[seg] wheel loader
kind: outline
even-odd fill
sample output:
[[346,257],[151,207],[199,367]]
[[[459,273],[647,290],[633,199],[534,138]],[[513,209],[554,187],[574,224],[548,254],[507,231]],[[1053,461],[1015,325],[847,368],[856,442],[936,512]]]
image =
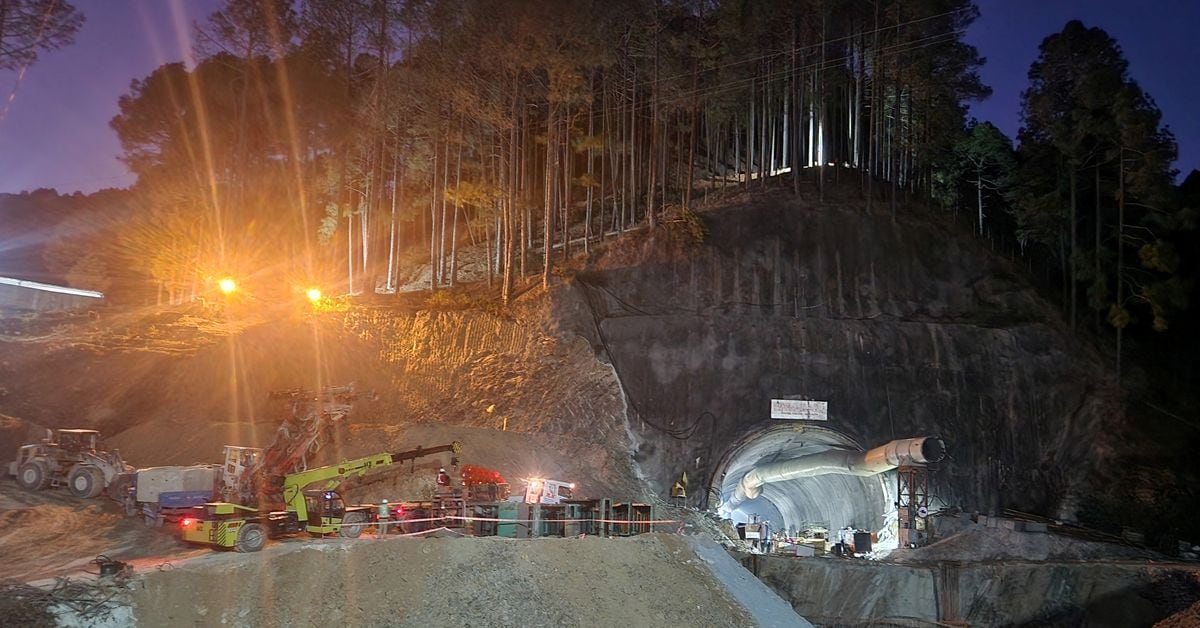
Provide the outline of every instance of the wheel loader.
[[47,431],[47,437],[39,443],[21,446],[15,461],[9,463],[8,471],[22,488],[33,491],[65,485],[73,495],[83,498],[92,498],[101,494],[120,474],[132,471],[132,467],[125,464],[117,450],[105,451],[98,448],[99,431],[87,429],[58,429]]

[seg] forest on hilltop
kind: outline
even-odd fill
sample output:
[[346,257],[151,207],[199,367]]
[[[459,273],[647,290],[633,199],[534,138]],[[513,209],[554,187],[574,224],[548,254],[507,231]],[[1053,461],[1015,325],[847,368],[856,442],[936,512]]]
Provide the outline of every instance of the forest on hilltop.
[[[1182,313],[1196,298],[1196,216],[1200,178],[1175,186],[1176,144],[1152,98],[1139,87],[1116,40],[1075,20],[1042,41],[1024,93],[1018,147],[989,122],[967,119],[967,103],[989,95],[976,70],[986,61],[962,37],[979,12],[969,0],[576,0],[227,0],[208,19],[193,25],[194,63],[168,63],[132,82],[111,122],[137,181],[117,210],[91,212],[86,229],[67,229],[45,247],[59,274],[85,284],[89,275],[132,277],[140,301],[184,302],[206,289],[205,282],[225,274],[281,282],[288,278],[320,279],[349,293],[395,292],[404,269],[428,263],[432,291],[456,286],[464,245],[485,249],[488,283],[506,303],[518,284],[549,280],[554,261],[602,240],[670,221],[696,221],[697,196],[715,188],[781,187],[820,201],[832,179],[858,186],[866,209],[905,212],[912,202],[970,217],[977,235],[1024,264],[1061,306],[1068,323],[1110,353],[1119,371],[1129,346],[1151,353],[1171,347],[1187,365],[1196,340]],[[34,62],[37,49],[68,45],[83,16],[67,2],[4,0],[0,24],[0,71]],[[52,37],[30,41],[30,25],[39,18]],[[1183,388],[1190,376],[1172,373]]]

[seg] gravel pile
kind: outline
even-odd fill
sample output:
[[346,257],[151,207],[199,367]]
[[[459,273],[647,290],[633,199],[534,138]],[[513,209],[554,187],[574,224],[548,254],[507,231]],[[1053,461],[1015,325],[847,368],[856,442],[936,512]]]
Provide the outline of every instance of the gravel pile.
[[310,626],[327,625],[450,626],[564,626],[587,625],[638,626],[657,625],[737,627],[757,625],[745,609],[731,598],[681,536],[658,534],[608,540],[600,537],[521,540],[494,538],[399,538],[276,544],[258,555],[214,554],[145,576],[144,587],[133,592],[134,613],[140,625]]

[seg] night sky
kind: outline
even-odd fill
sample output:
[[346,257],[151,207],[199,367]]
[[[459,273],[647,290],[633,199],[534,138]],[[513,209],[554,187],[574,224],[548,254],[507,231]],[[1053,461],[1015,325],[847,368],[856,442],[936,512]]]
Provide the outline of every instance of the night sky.
[[[160,64],[183,59],[181,36],[191,39],[190,23],[204,18],[220,5],[220,0],[72,0],[88,19],[73,46],[43,55],[18,86],[15,73],[0,73],[0,115],[5,115],[3,102],[17,85],[16,97],[0,125],[0,192],[16,192],[50,186],[62,192],[89,192],[106,187],[125,187],[133,178],[116,158],[121,148],[107,122],[117,113],[117,101],[134,79],[144,77]],[[1194,103],[1200,102],[1200,50],[1191,44],[1192,32],[1200,22],[1200,3],[1195,0],[1157,0],[1143,3],[1120,0],[977,0],[982,15],[967,34],[967,41],[977,46],[988,61],[981,71],[984,82],[993,87],[993,97],[972,107],[973,116],[991,121],[1012,137],[1019,127],[1019,98],[1040,41],[1075,17],[1116,37],[1130,63],[1130,74],[1155,98],[1180,145],[1180,158],[1176,165],[1183,175],[1200,165],[1200,120]]]

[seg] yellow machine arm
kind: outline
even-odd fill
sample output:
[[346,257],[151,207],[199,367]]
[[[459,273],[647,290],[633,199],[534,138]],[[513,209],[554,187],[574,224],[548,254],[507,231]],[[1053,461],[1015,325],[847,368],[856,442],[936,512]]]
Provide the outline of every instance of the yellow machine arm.
[[452,464],[457,465],[457,455],[463,450],[460,441],[454,441],[449,444],[426,448],[418,447],[414,449],[393,453],[381,453],[328,466],[311,469],[285,476],[283,487],[283,497],[288,510],[294,511],[300,521],[307,521],[308,515],[303,490],[315,484],[321,490],[334,490],[348,477],[360,477],[372,470],[398,463],[444,452],[453,452]]

